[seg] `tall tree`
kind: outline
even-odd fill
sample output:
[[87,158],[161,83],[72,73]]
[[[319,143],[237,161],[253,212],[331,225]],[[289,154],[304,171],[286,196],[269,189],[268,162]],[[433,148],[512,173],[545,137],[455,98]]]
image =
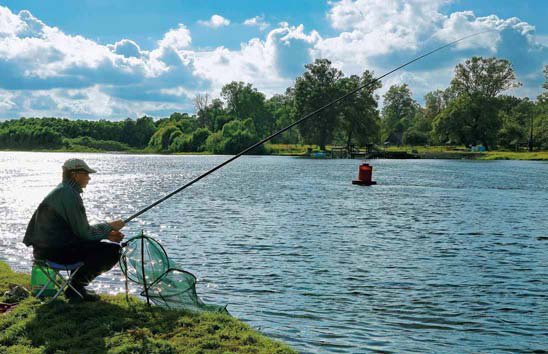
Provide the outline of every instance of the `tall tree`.
[[537,97],[539,104],[548,109],[548,65],[545,65],[543,71],[545,80],[542,87],[546,90]]
[[[378,81],[366,89],[363,89],[355,94],[345,99],[344,103],[341,108],[341,127],[345,134],[347,149],[350,149],[354,142],[363,145],[377,140],[379,129],[379,125],[378,96],[374,95],[374,91],[382,87],[382,83]],[[342,78],[339,82],[341,92],[349,92],[363,85],[373,82],[374,79],[373,72],[366,70],[361,77],[354,75],[347,78]]]
[[[268,99],[265,104],[266,108],[273,117],[275,124],[275,129],[278,130],[287,126],[296,121],[293,88],[288,88],[285,94],[277,94]],[[285,143],[290,144],[298,142],[300,137],[297,129],[291,129],[283,133],[279,136],[273,139],[273,142],[278,143]]]
[[[297,117],[302,117],[320,108],[340,96],[341,92],[337,83],[343,75],[341,71],[331,66],[331,62],[326,59],[316,59],[314,63],[305,65],[306,71],[303,75],[297,78],[294,91],[295,95],[295,109]],[[299,130],[301,135],[306,143],[319,145],[321,150],[325,150],[326,145],[332,141],[335,128],[337,124],[338,107],[332,105],[331,107],[319,113],[315,116],[299,125]]]
[[265,108],[265,95],[249,84],[234,81],[224,86],[221,91],[221,95],[226,103],[228,113],[238,120],[244,120],[251,117],[259,135],[263,136],[271,132],[273,128],[274,124],[273,118]]
[[433,121],[436,116],[444,109],[446,108],[451,101],[455,99],[455,91],[450,88],[443,90],[439,89],[428,93],[424,96],[425,106],[424,115],[427,120]]
[[476,57],[474,56],[463,63],[459,63],[455,68],[455,75],[451,82],[451,86],[459,96],[461,94],[466,94],[470,96],[492,98],[508,89],[520,86],[521,84],[517,82],[515,74],[511,64],[508,60],[491,57],[491,58]]
[[467,144],[482,144],[487,148],[496,143],[496,137],[502,125],[502,120],[500,116],[497,96],[506,90],[521,85],[517,80],[511,64],[508,60],[495,58],[473,57],[455,66],[455,75],[451,82],[451,88],[459,98],[451,103],[438,117],[435,127],[435,131],[441,142],[448,138]]
[[414,118],[419,108],[419,106],[416,101],[412,98],[412,94],[407,84],[400,85],[392,85],[384,95],[384,106],[382,112],[383,134],[383,138],[388,141],[400,145],[403,143],[403,134],[412,124]]
[[198,124],[203,123],[203,127],[208,129],[209,131],[214,132],[221,130],[224,124],[229,121],[233,119],[231,116],[229,116],[224,107],[222,100],[217,98],[212,100],[209,104],[198,113]]
[[136,146],[140,148],[146,147],[150,139],[156,130],[156,126],[155,125],[152,117],[144,116],[137,119],[135,125],[135,136]]
[[193,101],[197,117],[199,128],[205,128],[211,126],[209,119],[207,107],[209,106],[210,96],[206,93],[204,94],[197,94]]
[[485,98],[481,100],[476,97],[467,95],[461,95],[447,106],[436,118],[434,125],[434,131],[437,136],[439,141],[443,143],[471,145],[482,144],[487,148],[495,143],[498,131],[501,126],[501,121],[498,115],[497,99],[493,98]]

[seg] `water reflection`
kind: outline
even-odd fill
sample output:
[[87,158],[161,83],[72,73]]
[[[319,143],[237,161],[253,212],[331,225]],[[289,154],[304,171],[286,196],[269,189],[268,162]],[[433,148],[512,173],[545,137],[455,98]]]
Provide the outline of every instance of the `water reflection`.
[[[481,352],[546,350],[548,321],[548,261],[547,250],[548,164],[539,162],[409,161],[374,161],[376,187],[366,188],[350,185],[357,173],[358,160],[312,160],[276,157],[244,157],[148,212],[127,227],[127,235],[137,234],[141,229],[161,242],[183,268],[199,276],[199,292],[207,302],[229,304],[229,311],[267,334],[287,341],[303,352],[451,352],[460,351]],[[20,241],[28,219],[45,194],[59,182],[62,162],[69,157],[82,157],[97,171],[84,195],[89,216],[95,220],[128,216],[227,158],[220,156],[151,156],[4,152],[0,153],[1,257],[17,269],[29,271],[30,253]],[[118,293],[125,289],[120,272],[114,270],[95,285],[102,292]]]

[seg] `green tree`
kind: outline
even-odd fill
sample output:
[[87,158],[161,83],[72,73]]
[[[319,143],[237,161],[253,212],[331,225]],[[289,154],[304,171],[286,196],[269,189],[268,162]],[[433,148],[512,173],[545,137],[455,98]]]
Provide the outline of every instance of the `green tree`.
[[437,90],[427,93],[424,97],[425,102],[424,117],[429,121],[433,122],[435,118],[442,110],[446,108],[451,101],[455,99],[456,96],[455,91],[450,88],[443,90]]
[[478,57],[474,56],[463,63],[459,63],[455,68],[455,75],[451,82],[451,86],[458,95],[464,94],[480,98],[491,98],[495,97],[504,91],[522,85],[516,79],[515,73],[510,62],[504,59]]
[[191,151],[199,152],[200,151],[204,151],[205,148],[204,145],[207,139],[211,133],[207,128],[200,128],[193,132],[193,133],[191,137]]
[[536,105],[527,98],[522,99],[511,96],[499,96],[497,99],[497,104],[502,125],[499,134],[498,145],[506,147],[518,147],[519,144],[528,140],[528,136],[532,125],[536,109]]
[[[206,138],[205,146],[208,151],[221,154],[235,154],[254,144],[258,140],[254,124],[251,118],[249,118],[243,121],[239,120],[234,120],[226,123],[221,131],[211,134]],[[265,151],[262,146],[255,149],[255,153]]]
[[487,148],[495,143],[501,123],[497,113],[497,102],[495,98],[488,98],[478,99],[477,97],[466,95],[461,95],[449,104],[436,118],[434,125],[434,130],[437,135],[439,141],[443,143],[471,145],[482,144]]
[[542,149],[548,149],[548,65],[545,65],[543,70],[545,81],[543,84],[545,91],[538,96],[537,100],[535,117],[533,120],[533,128],[530,132],[530,147],[531,151],[534,145]]
[[212,123],[209,121],[210,119],[207,108],[208,108],[210,100],[210,96],[206,93],[204,94],[197,94],[193,101],[197,117],[198,124],[200,128],[208,128],[212,126]]
[[[378,96],[374,95],[374,91],[382,87],[382,83],[378,81],[364,89],[345,99],[341,108],[340,124],[345,136],[346,144],[349,150],[355,142],[362,146],[378,140],[380,121],[378,106]],[[353,75],[348,78],[343,78],[339,80],[340,90],[345,93],[367,84],[371,83],[374,79],[373,72],[366,70],[361,77]]]
[[[495,58],[473,57],[455,66],[455,75],[451,82],[451,88],[456,94],[458,98],[439,114],[435,124],[435,133],[440,141],[454,141],[467,144],[482,144],[487,148],[496,144],[496,138],[503,124],[502,119],[499,115],[499,110],[497,96],[506,90],[521,85],[517,80],[511,64],[508,60]],[[509,133],[515,131],[508,122],[508,129],[503,132],[506,140]]]
[[[320,108],[341,95],[340,86],[338,82],[343,75],[341,71],[331,66],[331,62],[326,59],[316,59],[315,63],[304,65],[307,71],[301,76],[296,79],[295,90],[295,109],[296,115],[300,118]],[[333,106],[317,114],[299,125],[299,130],[301,135],[306,143],[319,145],[321,150],[325,150],[326,145],[332,141],[335,129],[337,125],[338,107]]]
[[532,140],[537,148],[544,149],[548,149],[548,112],[544,111],[539,114],[534,118],[533,129],[533,138]]
[[213,99],[210,104],[201,109],[197,114],[198,116],[197,121],[199,126],[207,129],[212,132],[216,132],[222,129],[223,125],[235,118],[228,114],[224,107],[222,100],[218,99]]
[[545,65],[543,71],[545,81],[544,82],[542,86],[543,87],[545,91],[540,94],[537,98],[538,102],[540,105],[541,110],[544,109],[548,109],[548,65]]
[[[273,96],[265,102],[265,106],[272,116],[275,123],[274,129],[277,130],[284,128],[294,122],[296,118],[293,89],[289,88],[285,94],[279,94]],[[278,143],[293,144],[298,143],[300,139],[300,135],[298,129],[290,129],[272,140],[273,143]]]
[[156,130],[156,126],[155,125],[152,117],[144,116],[137,119],[135,124],[134,137],[134,142],[133,146],[140,148],[143,148],[147,146],[150,139]]
[[[182,136],[183,132],[174,124],[169,124],[161,127],[157,130],[151,138],[148,147],[153,150],[159,152],[164,151],[168,151],[176,138]],[[172,149],[176,149],[174,146]],[[180,143],[179,141],[177,147]]]
[[400,145],[403,143],[403,135],[406,130],[412,126],[413,120],[419,109],[419,106],[416,101],[412,98],[412,94],[406,83],[401,85],[392,85],[384,95],[384,106],[382,112],[383,140]]
[[250,84],[246,84],[242,82],[232,82],[222,87],[221,94],[226,103],[228,113],[236,119],[243,120],[251,117],[260,136],[265,136],[273,130],[274,124],[274,120],[272,116],[265,107],[265,95],[259,91]]

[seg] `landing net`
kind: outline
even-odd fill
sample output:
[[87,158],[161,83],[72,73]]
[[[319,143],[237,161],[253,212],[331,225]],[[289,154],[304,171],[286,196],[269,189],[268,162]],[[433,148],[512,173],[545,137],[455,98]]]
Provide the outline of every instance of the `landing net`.
[[143,234],[132,238],[125,242],[120,261],[120,267],[128,280],[143,286],[141,296],[145,297],[157,306],[189,310],[196,312],[207,311],[228,313],[225,306],[206,304],[199,298],[196,292],[196,277],[189,272],[177,268],[176,264],[169,258],[165,250],[160,243]]

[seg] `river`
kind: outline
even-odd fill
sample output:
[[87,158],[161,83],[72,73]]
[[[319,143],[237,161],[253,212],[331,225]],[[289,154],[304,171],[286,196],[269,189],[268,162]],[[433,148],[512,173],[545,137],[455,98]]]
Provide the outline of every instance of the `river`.
[[[357,176],[359,160],[317,160],[289,157],[245,156],[139,217],[123,230],[130,237],[142,231],[158,239],[178,264],[198,277],[198,293],[206,303],[227,304],[230,313],[271,337],[283,340],[304,353],[421,352],[528,352],[548,349],[548,163],[517,161],[373,160],[375,186],[363,187],[350,184]],[[91,221],[126,217],[228,158],[224,156],[189,156],[0,152],[0,257],[17,270],[30,272],[31,252],[20,242],[29,218],[40,201],[61,179],[61,164],[69,157],[80,157],[100,172],[94,175],[83,196]],[[111,294],[124,291],[120,270],[112,270],[94,283],[95,289]]]

